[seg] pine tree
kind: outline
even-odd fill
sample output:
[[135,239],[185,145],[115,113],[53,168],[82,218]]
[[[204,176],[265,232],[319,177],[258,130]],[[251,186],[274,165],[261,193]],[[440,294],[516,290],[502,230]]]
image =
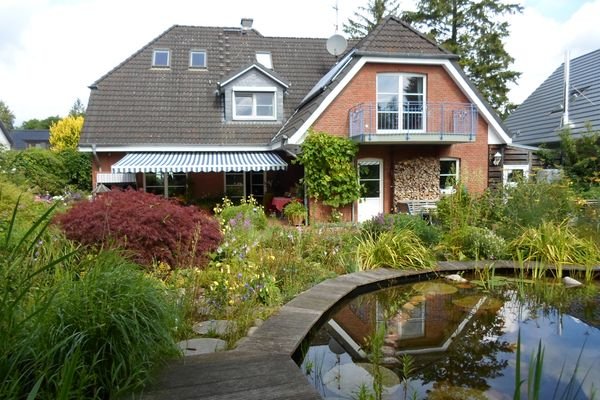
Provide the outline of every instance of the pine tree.
[[508,69],[514,60],[505,49],[503,40],[508,36],[509,23],[501,19],[504,15],[522,12],[522,6],[503,2],[499,0],[419,0],[416,12],[405,12],[403,18],[448,50],[460,56],[460,65],[488,102],[500,115],[505,116],[516,106],[508,101],[508,83],[516,81],[521,73]]
[[354,18],[349,18],[347,23],[343,24],[343,31],[353,39],[358,39],[366,36],[386,15],[399,15],[399,7],[398,0],[369,0],[367,7],[359,7],[359,10],[354,13]]

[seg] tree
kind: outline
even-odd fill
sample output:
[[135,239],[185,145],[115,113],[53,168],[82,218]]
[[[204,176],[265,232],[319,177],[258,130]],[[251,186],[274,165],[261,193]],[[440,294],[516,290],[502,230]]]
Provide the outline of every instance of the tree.
[[75,102],[71,108],[68,115],[73,117],[77,117],[80,116],[85,117],[85,111],[86,111],[85,107],[79,98],[77,98]]
[[397,0],[369,0],[367,7],[359,7],[359,10],[354,13],[354,18],[349,18],[347,23],[343,24],[343,31],[355,40],[366,36],[386,15],[399,15],[399,5]]
[[523,8],[518,4],[510,4],[495,0],[419,0],[416,12],[405,12],[403,18],[448,50],[460,56],[459,63],[490,105],[502,116],[506,116],[516,106],[508,101],[508,83],[516,81],[520,74],[508,68],[515,60],[505,50],[503,40],[509,35],[508,22],[502,20],[501,16],[523,12]]
[[76,149],[78,145],[84,121],[84,116],[68,116],[51,125],[49,140],[52,150],[59,151],[67,149]]
[[44,119],[40,120],[34,118],[23,122],[20,129],[38,130],[42,130],[49,129],[51,125],[57,122],[61,119],[59,116],[51,116]]
[[8,106],[1,100],[0,101],[0,120],[8,130],[13,130],[14,128],[14,124],[15,116]]
[[357,170],[353,162],[358,150],[358,145],[349,139],[330,135],[326,133],[311,131],[302,145],[302,152],[298,156],[297,160],[304,168],[304,177],[302,181],[306,186],[307,194],[316,200],[320,200],[326,205],[336,208],[350,203],[360,198],[361,190]]

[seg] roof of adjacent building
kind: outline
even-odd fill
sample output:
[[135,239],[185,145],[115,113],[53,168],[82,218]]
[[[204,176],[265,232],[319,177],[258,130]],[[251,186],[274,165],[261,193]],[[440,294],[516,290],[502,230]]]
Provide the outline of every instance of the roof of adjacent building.
[[[515,143],[534,145],[546,143],[552,144],[560,141],[559,134],[563,127],[561,123],[563,115],[564,93],[564,64],[561,64],[508,118],[505,124],[509,129]],[[594,51],[576,58],[570,61],[569,104],[569,120],[571,124],[571,132],[577,137],[587,130],[586,124],[591,124],[592,129],[600,130],[600,49]]]
[[49,143],[49,130],[13,130],[9,132],[10,139],[12,143],[12,149],[17,150],[23,150],[27,148],[28,144],[45,143]]

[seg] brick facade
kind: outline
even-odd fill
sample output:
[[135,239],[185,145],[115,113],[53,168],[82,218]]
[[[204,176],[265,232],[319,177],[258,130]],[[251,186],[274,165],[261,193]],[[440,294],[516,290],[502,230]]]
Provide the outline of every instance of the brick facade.
[[[403,143],[380,145],[360,144],[358,158],[370,158],[381,159],[383,163],[383,212],[393,212],[393,174],[394,166],[398,161],[415,159],[420,156],[440,158],[456,158],[460,160],[460,176],[467,189],[474,193],[481,193],[486,189],[488,180],[488,125],[480,115],[477,120],[476,142],[461,144],[419,144]],[[426,78],[426,102],[442,102],[465,103],[470,102],[443,67],[439,66],[405,65],[371,63],[365,65],[346,86],[314,123],[313,127],[315,131],[320,131],[343,137],[349,137],[349,109],[361,103],[375,103],[377,74],[388,72],[423,74]]]

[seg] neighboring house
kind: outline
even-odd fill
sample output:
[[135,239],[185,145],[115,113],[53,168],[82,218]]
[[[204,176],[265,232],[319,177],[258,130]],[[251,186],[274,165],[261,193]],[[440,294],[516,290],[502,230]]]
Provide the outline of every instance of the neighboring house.
[[6,128],[4,124],[0,120],[0,150],[4,149],[5,150],[11,149],[11,143],[7,128]]
[[[557,147],[560,142],[559,134],[565,127],[569,127],[574,137],[578,137],[587,130],[588,123],[594,131],[600,130],[600,49],[570,60],[566,72],[564,63],[553,72],[507,119],[506,124],[515,143],[533,146],[545,145],[549,147]],[[565,90],[565,83],[568,79],[568,90]],[[565,104],[569,105],[565,111]]]
[[[394,211],[403,202],[415,200],[436,200],[460,178],[473,193],[481,192],[488,186],[495,153],[511,142],[505,128],[458,66],[457,58],[396,18],[388,17],[361,41],[351,43],[346,52],[337,59],[326,51],[326,39],[265,37],[251,27],[252,20],[243,19],[241,28],[173,26],[93,84],[79,150],[93,152],[93,185],[129,182],[148,191],[169,196],[184,196],[189,199],[229,197],[238,198],[252,194],[268,206],[269,198],[290,192],[302,176],[302,168],[291,163],[310,128],[349,138],[359,143],[357,163],[366,193],[362,200],[342,210],[345,219],[362,221],[380,213]],[[328,209],[311,205],[311,214],[318,219],[326,218]]]
[[49,130],[13,130],[9,133],[13,146],[13,150],[23,150],[31,148],[38,148],[47,149],[50,147],[49,142]]

